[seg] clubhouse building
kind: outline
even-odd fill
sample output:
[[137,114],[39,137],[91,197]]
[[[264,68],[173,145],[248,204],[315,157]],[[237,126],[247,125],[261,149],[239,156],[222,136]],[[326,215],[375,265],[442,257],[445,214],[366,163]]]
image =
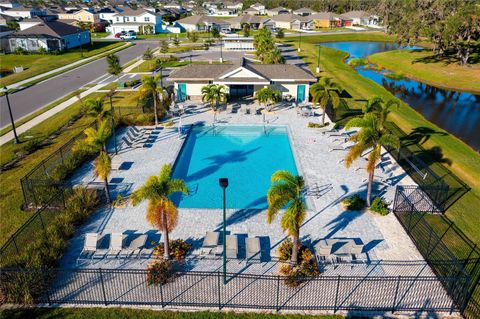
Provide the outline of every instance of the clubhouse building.
[[258,90],[271,85],[281,92],[283,97],[290,97],[295,99],[299,103],[308,101],[310,85],[316,82],[316,77],[308,71],[297,66],[289,64],[256,64],[244,58],[238,64],[192,64],[176,70],[171,73],[169,77],[169,81],[173,82],[176,96],[178,101],[193,100],[199,100],[203,97],[201,91],[203,87],[209,84],[218,84],[226,86],[230,100],[252,97]]

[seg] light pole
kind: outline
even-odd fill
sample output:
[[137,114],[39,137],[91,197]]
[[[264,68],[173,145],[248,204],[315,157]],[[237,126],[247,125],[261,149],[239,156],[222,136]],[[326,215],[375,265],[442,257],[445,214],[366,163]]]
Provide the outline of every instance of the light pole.
[[220,63],[223,63],[223,48],[222,50],[223,44],[221,37],[220,40]]
[[300,30],[299,33],[299,41],[298,52],[301,52],[301,39],[302,35]]
[[220,177],[219,182],[220,187],[222,187],[223,191],[223,233],[222,237],[223,241],[223,270],[224,284],[228,283],[227,282],[226,271],[227,273],[226,258],[226,189],[228,186],[228,178],[221,178]]
[[118,154],[117,144],[116,137],[115,125],[113,107],[112,98],[115,92],[116,91],[112,91],[109,95],[110,106],[110,110],[112,121],[112,129],[114,145],[115,150],[115,154]]
[[318,46],[318,58],[317,62],[316,73],[320,73],[320,50],[321,46],[319,44]]
[[77,37],[78,37],[78,40],[80,44],[81,56],[83,59],[83,49],[81,39],[81,34],[79,33]]
[[9,114],[11,121],[12,126],[14,135],[14,142],[12,143],[16,144],[20,143],[19,139],[17,135],[14,121],[11,109],[11,107],[8,94],[8,90],[6,86],[3,89],[3,91],[5,95],[7,103],[8,111],[9,109]]

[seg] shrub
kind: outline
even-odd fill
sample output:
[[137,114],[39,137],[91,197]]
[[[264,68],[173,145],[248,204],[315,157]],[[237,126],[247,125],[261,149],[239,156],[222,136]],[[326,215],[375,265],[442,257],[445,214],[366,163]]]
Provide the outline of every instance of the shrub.
[[328,122],[324,122],[326,123],[323,125],[321,123],[317,123],[309,122],[307,125],[308,128],[322,128],[327,126],[331,123]]
[[361,66],[369,64],[368,63],[367,59],[361,58],[354,58],[350,60],[349,59],[348,65],[353,66],[351,67],[356,67]]
[[42,140],[38,138],[34,138],[34,139],[29,140],[21,145],[21,148],[28,154],[30,154],[41,148],[43,146],[42,142],[43,142]]
[[349,197],[345,199],[341,202],[345,209],[349,210],[356,211],[362,210],[365,206],[365,200],[364,200],[357,194],[354,195]]
[[399,72],[395,73],[396,72],[387,72],[383,75],[386,77],[393,80],[400,80],[404,78],[404,77],[403,73]]
[[370,206],[369,210],[379,214],[383,216],[387,215],[389,213],[388,204],[379,197],[375,197]]
[[284,279],[285,284],[290,287],[296,287],[298,286],[309,278],[318,276],[321,273],[318,269],[316,261],[314,256],[310,249],[304,246],[302,246],[299,252],[299,261],[298,265],[294,266],[290,264],[283,264],[280,266],[279,273],[287,278]]
[[[183,239],[178,239],[169,241],[170,255],[171,258],[178,261],[183,260],[189,251],[191,250],[192,246],[184,241]],[[156,256],[160,258],[164,255],[164,247],[163,243],[161,243],[154,248],[154,256]]]
[[158,260],[160,261],[155,261],[150,264],[147,269],[147,283],[150,285],[160,285],[165,284],[174,277],[173,265],[171,261],[163,260]]
[[58,165],[50,174],[50,176],[55,182],[60,182],[64,180],[79,166],[85,161],[95,155],[95,152],[85,149],[78,149],[73,151],[69,157],[65,159],[63,163]]

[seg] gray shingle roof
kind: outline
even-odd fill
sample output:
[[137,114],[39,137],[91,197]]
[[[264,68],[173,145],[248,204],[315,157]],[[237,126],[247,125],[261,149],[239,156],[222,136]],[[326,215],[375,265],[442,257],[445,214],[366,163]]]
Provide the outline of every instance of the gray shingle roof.
[[[269,80],[276,79],[285,79],[301,81],[316,81],[316,78],[309,72],[297,66],[289,64],[254,64],[245,59],[243,59],[239,64],[192,64],[176,70],[171,73],[169,77],[170,81],[176,81],[183,80],[187,81],[204,80],[213,81],[230,72],[242,66],[243,67]],[[237,77],[229,79],[237,81]],[[238,80],[241,81],[241,77]]]
[[75,26],[60,22],[56,21],[42,21],[42,22],[34,26],[21,31],[16,32],[12,35],[13,37],[18,36],[40,35],[44,36],[57,37],[84,32],[85,31]]

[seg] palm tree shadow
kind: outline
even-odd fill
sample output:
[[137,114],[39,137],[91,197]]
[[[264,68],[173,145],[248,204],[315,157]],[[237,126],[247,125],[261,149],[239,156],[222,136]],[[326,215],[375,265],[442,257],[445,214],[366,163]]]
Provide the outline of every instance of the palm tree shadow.
[[359,217],[362,213],[363,212],[354,211],[350,211],[346,210],[348,211],[344,211],[335,218],[330,221],[330,222],[326,224],[326,227],[330,226],[328,234],[323,237],[325,238],[330,238],[336,234],[338,232],[343,230],[355,219]]
[[431,136],[436,135],[443,136],[447,136],[448,134],[449,133],[434,130],[428,127],[415,127],[409,134],[405,136],[401,139],[405,146],[406,145],[423,144],[429,140]]

